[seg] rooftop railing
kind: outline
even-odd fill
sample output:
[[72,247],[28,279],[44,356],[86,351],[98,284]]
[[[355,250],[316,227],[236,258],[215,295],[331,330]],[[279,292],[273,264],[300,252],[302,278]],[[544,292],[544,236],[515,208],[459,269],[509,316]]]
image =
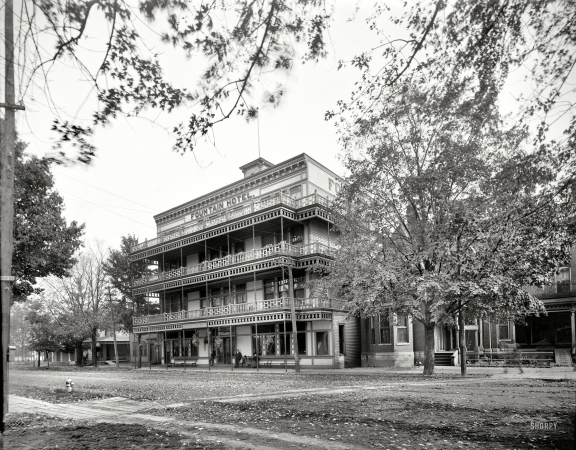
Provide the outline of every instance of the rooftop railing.
[[230,304],[223,306],[209,307],[191,311],[183,311],[138,317],[134,317],[133,322],[134,326],[201,318],[207,318],[235,314],[254,313],[273,310],[291,308],[294,300],[294,308],[299,311],[319,308],[339,310],[345,310],[345,302],[338,299],[300,298],[293,299],[288,297],[234,304]]
[[278,244],[267,246],[262,248],[227,256],[198,264],[184,267],[151,275],[134,281],[134,286],[140,286],[146,284],[199,273],[206,271],[214,270],[241,263],[277,255],[295,256],[295,257],[318,253],[323,254],[330,255],[334,252],[334,248],[321,243],[313,243],[299,247],[283,242]]
[[234,209],[230,209],[196,220],[186,223],[168,231],[162,233],[157,237],[132,246],[132,252],[141,250],[187,235],[206,229],[211,227],[276,205],[283,204],[296,208],[300,208],[316,204],[328,207],[330,203],[330,199],[319,194],[315,193],[299,199],[294,199],[285,193],[278,192],[264,195],[254,198],[250,203]]

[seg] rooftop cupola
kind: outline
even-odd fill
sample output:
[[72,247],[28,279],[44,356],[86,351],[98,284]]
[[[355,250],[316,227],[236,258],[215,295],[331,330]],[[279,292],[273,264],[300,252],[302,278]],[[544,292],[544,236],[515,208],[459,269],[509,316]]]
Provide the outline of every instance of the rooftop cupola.
[[258,173],[270,168],[275,165],[260,157],[255,160],[248,163],[240,167],[244,175],[244,178],[247,178]]

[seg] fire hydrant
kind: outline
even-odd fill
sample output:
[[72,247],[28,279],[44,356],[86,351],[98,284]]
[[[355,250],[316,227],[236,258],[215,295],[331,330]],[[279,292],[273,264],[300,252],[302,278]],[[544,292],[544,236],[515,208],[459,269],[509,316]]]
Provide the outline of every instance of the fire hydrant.
[[74,384],[70,378],[69,377],[66,381],[66,384],[67,392],[71,393],[73,390],[73,388]]

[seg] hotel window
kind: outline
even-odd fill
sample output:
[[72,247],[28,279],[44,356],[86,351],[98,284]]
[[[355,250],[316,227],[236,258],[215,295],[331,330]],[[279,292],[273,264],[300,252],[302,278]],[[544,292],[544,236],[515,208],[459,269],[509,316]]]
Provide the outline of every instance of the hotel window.
[[397,343],[408,343],[409,341],[408,320],[408,316],[403,314],[398,314],[397,319]]
[[370,337],[369,335],[370,344],[374,345],[375,343],[376,345],[376,337],[375,322],[374,317],[370,317],[369,319],[369,323]]
[[390,320],[389,311],[384,313],[380,314],[380,318],[379,322],[380,328],[380,344],[391,344],[391,333]]
[[244,282],[243,284],[239,284],[235,285],[235,293],[236,303],[246,303],[247,299],[246,290],[246,285]]
[[556,276],[557,293],[570,292],[570,267],[563,267],[565,268],[560,268]]
[[298,351],[299,355],[306,355],[308,352],[307,344],[309,339],[311,339],[311,333],[306,331],[307,326],[306,322],[297,322],[297,339]]
[[328,331],[322,331],[320,332],[316,332],[316,344],[317,348],[316,355],[328,355],[329,353]]
[[338,325],[339,335],[339,353],[340,355],[344,355],[346,354],[345,347],[345,326],[344,324],[340,324]]
[[506,340],[510,339],[509,334],[509,327],[508,323],[503,323],[505,324],[499,324],[499,339],[502,340]]
[[305,277],[299,277],[293,279],[294,285],[294,297],[297,298],[305,298],[305,286],[306,284]]
[[222,290],[223,294],[223,303],[224,305],[228,305],[230,302],[229,288],[228,287],[224,287]]
[[215,289],[211,289],[210,291],[210,295],[212,304],[212,307],[222,306],[222,299],[220,287]]
[[290,189],[290,197],[294,199],[298,199],[301,198],[302,194],[302,189],[301,185],[299,185],[291,188]]
[[274,299],[276,294],[275,291],[275,281],[274,279],[270,279],[268,280],[264,280],[264,298],[265,300],[270,299]]
[[262,235],[262,247],[273,246],[275,242],[275,235],[272,233],[266,233]]
[[329,180],[329,190],[332,191],[334,186],[334,180],[330,179]]
[[236,254],[241,253],[245,251],[245,245],[244,241],[242,241],[234,243],[234,253]]
[[298,246],[302,246],[304,242],[304,230],[303,226],[299,225],[301,226],[296,226],[291,228],[291,244],[294,245]]

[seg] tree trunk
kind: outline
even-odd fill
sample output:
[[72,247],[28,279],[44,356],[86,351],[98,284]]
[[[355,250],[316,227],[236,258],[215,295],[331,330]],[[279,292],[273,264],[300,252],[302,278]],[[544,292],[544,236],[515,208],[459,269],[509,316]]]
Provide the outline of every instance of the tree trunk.
[[459,300],[459,306],[460,306],[458,315],[459,335],[460,364],[461,370],[461,376],[466,376],[466,347],[465,328],[464,330],[465,325],[464,314],[462,306]]
[[94,367],[97,367],[97,349],[96,344],[97,340],[96,331],[94,330],[93,329],[91,339],[92,359],[92,363]]
[[119,360],[117,343],[115,325],[113,321],[113,335],[114,343],[115,361],[116,367],[119,367]]
[[425,358],[424,363],[424,375],[433,375],[435,364],[435,344],[434,340],[435,336],[435,328],[434,324],[430,325],[424,325],[425,330],[424,341]]
[[76,358],[75,364],[79,367],[82,367],[83,355],[82,341],[81,343],[76,344],[75,350]]
[[42,367],[41,366],[41,352],[39,351],[37,352],[38,356],[38,360],[37,358],[38,364],[38,368]]

